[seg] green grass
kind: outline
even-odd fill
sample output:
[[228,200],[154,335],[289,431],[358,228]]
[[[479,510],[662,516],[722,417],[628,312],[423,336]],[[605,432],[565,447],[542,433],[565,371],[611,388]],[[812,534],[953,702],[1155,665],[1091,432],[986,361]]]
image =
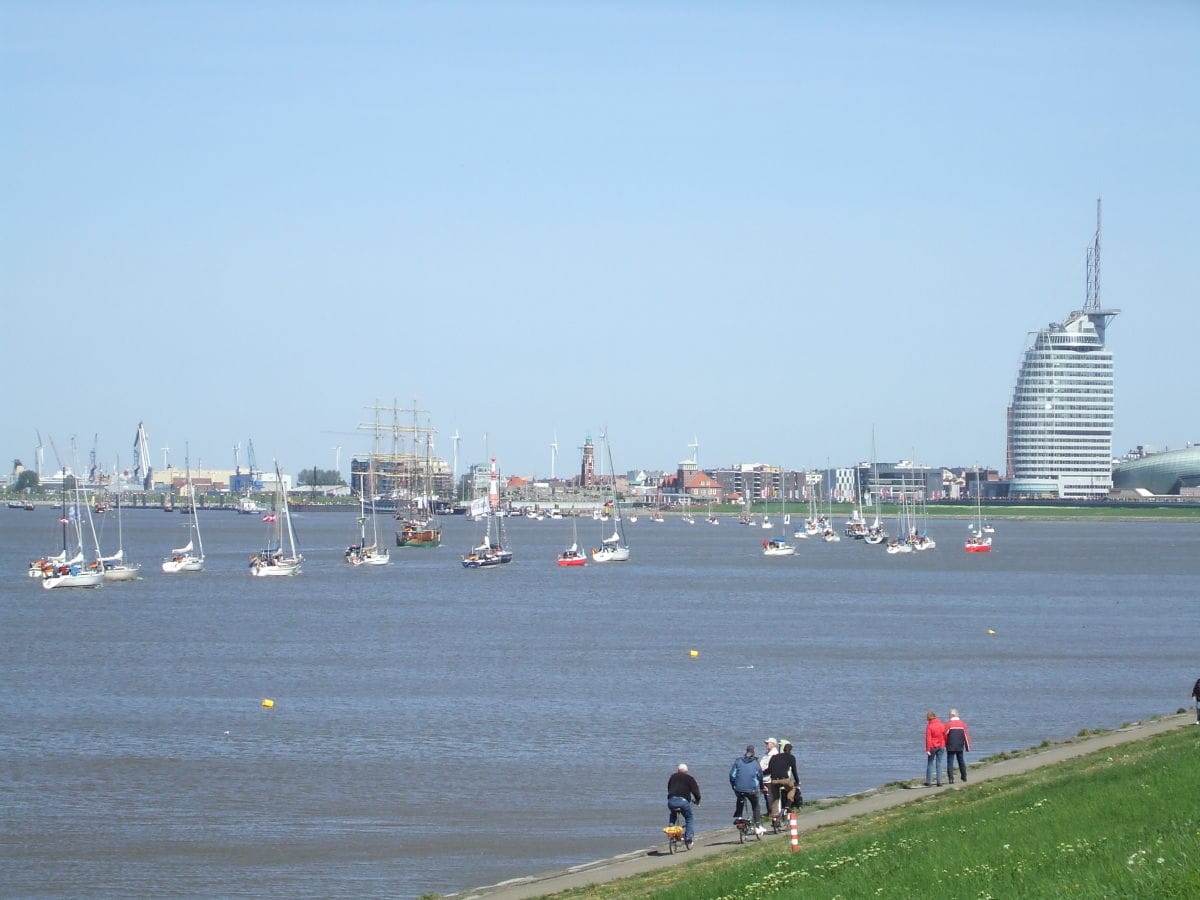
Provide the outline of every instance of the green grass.
[[1141,898],[1200,897],[1200,728],[1183,728],[1053,766],[932,795],[905,806],[801,835],[801,851],[789,853],[786,836],[633,878],[555,895],[586,900],[618,897],[693,898],[900,898],[923,897],[962,898]]

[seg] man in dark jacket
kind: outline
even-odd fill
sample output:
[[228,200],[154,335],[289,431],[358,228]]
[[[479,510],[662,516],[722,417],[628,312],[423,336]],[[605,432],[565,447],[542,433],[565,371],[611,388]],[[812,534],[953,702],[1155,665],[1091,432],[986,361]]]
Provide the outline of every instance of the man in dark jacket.
[[667,804],[670,811],[669,825],[676,825],[677,815],[681,813],[684,817],[685,827],[684,836],[685,846],[690,849],[694,839],[694,823],[693,804],[699,805],[701,797],[697,781],[689,772],[687,764],[679,763],[676,772],[671,775],[668,781],[667,791],[668,795]]
[[758,799],[762,784],[762,770],[757,757],[754,752],[755,748],[753,744],[746,746],[745,754],[734,761],[729,774],[730,784],[737,797],[737,802],[734,815],[735,819],[742,817],[745,801],[749,800],[753,814],[753,822],[757,825],[759,818]]
[[950,709],[949,719],[945,724],[945,744],[947,756],[947,772],[949,783],[954,784],[955,765],[956,761],[963,782],[967,782],[967,770],[964,759],[963,753],[970,750],[969,735],[966,723],[961,720],[956,709]]
[[1196,706],[1196,713],[1197,719],[1196,724],[1200,725],[1200,679],[1197,679],[1192,692],[1192,698],[1195,702]]

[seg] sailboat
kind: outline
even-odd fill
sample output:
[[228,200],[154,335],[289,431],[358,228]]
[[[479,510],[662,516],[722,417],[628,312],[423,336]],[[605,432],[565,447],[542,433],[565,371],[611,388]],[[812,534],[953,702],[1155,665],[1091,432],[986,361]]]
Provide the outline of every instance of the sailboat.
[[867,528],[867,532],[864,538],[864,542],[869,545],[882,545],[889,537],[884,529],[880,513],[879,499],[878,473],[875,446],[874,428],[872,430],[872,477],[871,492],[874,511],[873,520]]
[[762,552],[764,556],[787,556],[794,555],[796,549],[794,545],[788,543],[783,536],[769,539],[764,539],[762,543]]
[[868,533],[868,526],[860,511],[861,491],[859,477],[859,469],[856,465],[854,470],[855,488],[851,514],[844,527],[844,534],[848,537],[859,540],[864,539]]
[[[840,542],[841,538],[835,529],[832,509],[833,491],[833,486],[831,481],[827,481],[825,485],[827,502],[827,512],[824,519],[824,525],[822,533],[823,539],[826,543]],[[829,474],[830,470],[827,462],[826,474]]]
[[928,535],[927,497],[928,489],[927,483],[923,482],[919,492],[914,494],[911,510],[911,517],[910,542],[915,550],[922,551],[936,549],[936,541]]
[[710,525],[719,525],[719,519],[713,512],[713,506],[711,501],[709,501],[706,520]]
[[[66,489],[64,485],[60,523],[62,527],[62,552],[53,565],[48,565],[42,569],[42,587],[48,589],[71,587],[81,587],[94,588],[103,584],[103,573],[98,560],[84,566],[82,519],[84,509],[90,517],[90,510],[85,501],[80,499],[80,491],[76,480],[73,504],[68,508]],[[69,549],[73,543],[75,553],[68,559]]]
[[441,530],[437,518],[430,480],[432,433],[427,433],[426,438],[426,456],[422,481],[422,496],[418,502],[410,504],[410,511],[396,535],[396,546],[424,548],[441,546]]
[[915,504],[915,489],[910,493],[906,479],[901,482],[901,490],[897,508],[897,529],[898,537],[889,541],[886,548],[888,554],[906,554],[914,552],[919,537],[916,523]]
[[[611,535],[602,539],[602,547],[592,549],[592,560],[597,563],[613,561],[627,561],[631,555],[624,533],[619,499],[616,490],[616,475],[612,460],[611,447],[606,429],[604,440],[611,476],[611,499],[614,521],[614,529]],[[660,514],[655,511],[656,521],[660,520]]]
[[461,558],[463,568],[490,568],[509,563],[513,558],[513,552],[507,545],[507,537],[503,525],[503,517],[499,508],[499,481],[496,459],[492,456],[486,512],[482,515],[486,524],[483,542]]
[[101,556],[99,560],[102,566],[103,580],[109,582],[137,580],[140,576],[140,564],[126,562],[124,557],[123,538],[123,531],[120,490],[116,495],[116,507],[118,531],[118,545],[117,550],[112,556]]
[[190,477],[190,462],[188,463],[186,478],[186,487],[189,499],[189,540],[183,547],[172,550],[171,556],[164,559],[161,566],[163,573],[171,574],[202,571],[204,562],[204,554],[201,534],[198,522],[198,505],[195,501],[194,490]]
[[982,518],[981,510],[982,490],[979,478],[979,472],[977,467],[976,474],[975,489],[977,506],[975,522],[969,526],[970,531],[964,545],[964,551],[970,553],[983,553],[990,552],[992,540],[989,534],[985,533],[985,528]]
[[276,576],[291,576],[299,573],[303,558],[297,549],[289,512],[287,498],[279,468],[276,462],[275,467],[275,511],[264,515],[263,520],[272,525],[264,549],[252,557],[250,563],[250,573],[256,577]]
[[560,554],[557,561],[557,565],[563,567],[574,567],[585,566],[587,562],[587,554],[579,549],[577,531],[577,517],[572,515],[572,544]]
[[[359,542],[349,546],[344,555],[347,562],[353,566],[379,566],[388,565],[390,561],[390,553],[388,549],[379,546],[374,489],[374,455],[371,456],[366,485],[360,485],[360,515],[357,520],[359,527]],[[372,534],[371,543],[367,544],[366,525],[367,518],[366,499],[368,495],[371,499],[371,514]]]

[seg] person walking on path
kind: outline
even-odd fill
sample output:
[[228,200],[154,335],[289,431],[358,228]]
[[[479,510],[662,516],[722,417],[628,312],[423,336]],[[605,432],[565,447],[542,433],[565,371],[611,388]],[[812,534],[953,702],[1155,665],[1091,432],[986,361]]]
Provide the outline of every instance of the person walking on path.
[[693,805],[699,806],[701,798],[700,791],[697,781],[689,772],[686,764],[680,762],[675,773],[670,776],[667,787],[667,804],[670,811],[669,825],[676,825],[679,813],[683,816],[685,825],[684,836],[685,847],[691,849],[694,838],[694,818]]
[[734,816],[735,820],[742,817],[745,802],[749,801],[753,815],[752,821],[757,825],[759,818],[759,810],[758,799],[762,784],[762,770],[755,752],[755,745],[747,745],[744,755],[734,760],[729,773],[729,781],[737,799]]
[[925,738],[925,746],[927,754],[927,765],[924,786],[935,786],[934,777],[936,771],[936,786],[942,786],[942,781],[945,758],[945,724],[938,719],[936,713],[929,710],[926,715],[927,723]]
[[1198,678],[1193,688],[1191,696],[1196,706],[1196,724],[1200,725],[1200,678]]
[[945,725],[945,743],[947,758],[946,762],[948,779],[949,784],[955,784],[955,766],[956,760],[962,782],[967,782],[967,770],[963,754],[971,749],[967,725],[959,716],[957,710],[952,708],[949,712],[949,718]]

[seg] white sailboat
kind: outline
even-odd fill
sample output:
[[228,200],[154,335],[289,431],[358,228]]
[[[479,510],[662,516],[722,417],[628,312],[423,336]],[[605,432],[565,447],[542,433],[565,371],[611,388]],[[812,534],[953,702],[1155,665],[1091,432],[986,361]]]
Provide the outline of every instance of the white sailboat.
[[[592,562],[627,561],[630,557],[630,550],[624,532],[619,500],[616,490],[616,475],[612,460],[611,447],[606,429],[603,437],[611,475],[611,500],[614,522],[614,529],[611,535],[602,539],[602,547],[592,549]],[[661,516],[656,512],[654,521],[661,521]]]
[[888,535],[884,528],[880,513],[879,498],[878,473],[875,445],[874,429],[872,429],[872,479],[871,492],[874,511],[873,519],[869,526],[863,539],[867,545],[881,545],[888,539]]
[[272,525],[265,548],[250,559],[250,573],[256,577],[289,576],[299,574],[303,558],[297,549],[294,531],[291,523],[286,492],[283,488],[283,482],[277,462],[275,466],[275,512],[264,515],[262,519]]
[[471,550],[461,558],[463,568],[491,568],[512,562],[513,553],[507,542],[499,496],[499,479],[496,459],[492,456],[489,483],[489,491],[486,500],[482,498],[472,504],[473,512],[477,502],[480,506],[480,515],[485,521],[485,531],[482,543]]
[[[822,531],[823,540],[828,543],[840,542],[841,537],[835,529],[832,509],[833,491],[833,485],[831,479],[826,478],[825,488],[827,504],[827,511],[824,518],[824,527]],[[826,475],[828,476],[831,472],[829,465],[827,460]]]
[[125,558],[123,543],[123,530],[121,506],[121,496],[119,488],[116,495],[116,505],[118,532],[118,544],[117,551],[110,556],[101,556],[99,560],[103,568],[103,580],[107,582],[128,581],[137,580],[140,576],[140,564],[128,562]]
[[[82,515],[91,513],[85,498],[81,500],[80,491],[76,480],[73,505],[68,507],[67,494],[64,488],[61,520],[63,546],[60,562],[42,571],[42,587],[48,589],[78,587],[94,588],[103,585],[103,575],[101,564],[96,560],[89,564],[84,563]],[[68,558],[71,548],[75,552]]]
[[[357,520],[359,527],[359,542],[349,546],[344,555],[347,562],[353,566],[384,566],[390,564],[390,552],[387,548],[379,546],[376,510],[376,498],[374,492],[374,454],[372,454],[369,465],[367,483],[360,486],[360,515]],[[366,497],[371,497],[371,508],[370,519],[372,526],[371,542],[367,543],[366,524],[367,520]]]
[[787,556],[794,555],[796,549],[794,545],[790,544],[782,537],[776,537],[768,540],[764,539],[762,543],[762,552],[764,556]]
[[190,461],[186,469],[186,485],[189,507],[189,541],[182,547],[173,549],[170,556],[163,559],[161,566],[163,572],[169,574],[201,572],[204,564],[204,553],[202,539],[198,521],[198,506],[190,476]]

